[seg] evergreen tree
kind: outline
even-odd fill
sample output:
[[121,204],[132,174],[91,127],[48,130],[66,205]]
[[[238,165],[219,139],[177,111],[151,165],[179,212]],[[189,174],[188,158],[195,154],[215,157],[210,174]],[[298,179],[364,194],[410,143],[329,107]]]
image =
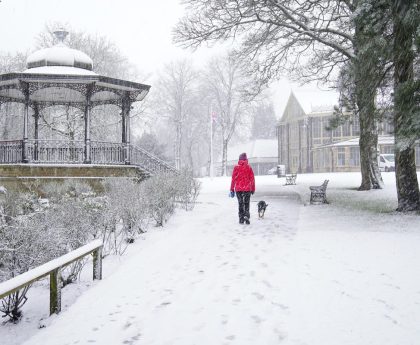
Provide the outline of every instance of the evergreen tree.
[[414,62],[419,51],[420,17],[419,2],[415,0],[391,0],[394,44],[393,49],[394,77],[394,116],[396,167],[396,179],[398,198],[398,211],[420,211],[420,198],[415,161],[415,143],[420,137],[420,80],[414,72]]
[[277,120],[275,114],[274,108],[272,103],[267,103],[261,102],[255,107],[252,120],[251,139],[274,139],[276,136],[276,130]]

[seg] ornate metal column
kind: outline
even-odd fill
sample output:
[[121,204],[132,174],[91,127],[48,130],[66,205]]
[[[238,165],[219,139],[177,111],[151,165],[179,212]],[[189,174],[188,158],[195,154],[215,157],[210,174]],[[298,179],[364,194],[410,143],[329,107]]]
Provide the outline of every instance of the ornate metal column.
[[24,82],[21,82],[21,88],[24,94],[25,99],[24,106],[23,132],[22,151],[22,162],[24,163],[28,163],[29,161],[28,148],[28,133],[29,111],[29,106],[30,98],[29,87],[28,83]]
[[35,141],[34,146],[34,160],[37,161],[38,159],[38,149],[39,129],[39,109],[38,104],[34,103],[34,108],[33,106],[34,112],[34,137]]
[[125,92],[122,101],[122,138],[124,163],[127,165],[130,165],[130,141],[131,137],[130,128],[130,119],[131,101],[128,92]]
[[90,164],[91,162],[91,145],[90,132],[90,128],[91,120],[90,122],[91,112],[91,98],[93,87],[93,85],[89,85],[87,86],[86,95],[86,102],[84,118],[85,135],[84,144],[84,163],[86,164]]

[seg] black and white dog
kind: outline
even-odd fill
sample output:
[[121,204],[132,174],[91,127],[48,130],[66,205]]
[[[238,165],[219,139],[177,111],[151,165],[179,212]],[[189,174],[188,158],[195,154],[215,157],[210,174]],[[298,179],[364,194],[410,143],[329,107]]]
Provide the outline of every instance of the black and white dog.
[[257,205],[258,207],[258,212],[259,218],[263,218],[264,216],[264,214],[268,205],[265,201],[259,201]]

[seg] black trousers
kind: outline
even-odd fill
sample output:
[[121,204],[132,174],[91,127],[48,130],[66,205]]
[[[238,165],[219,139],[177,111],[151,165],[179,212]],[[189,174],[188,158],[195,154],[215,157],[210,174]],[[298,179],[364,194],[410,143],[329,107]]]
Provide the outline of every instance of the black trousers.
[[251,192],[247,191],[237,191],[236,194],[238,199],[239,209],[239,219],[243,221],[246,217],[246,219],[250,219],[250,214],[249,210],[250,204],[250,200]]

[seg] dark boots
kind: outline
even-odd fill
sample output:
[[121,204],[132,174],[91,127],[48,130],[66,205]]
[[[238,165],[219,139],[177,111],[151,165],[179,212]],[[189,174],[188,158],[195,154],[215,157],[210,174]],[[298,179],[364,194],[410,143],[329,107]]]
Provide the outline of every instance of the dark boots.
[[250,224],[250,216],[249,209],[251,192],[236,192],[236,194],[238,199],[239,213],[238,211],[239,219],[239,223],[242,224],[245,222],[246,224]]

